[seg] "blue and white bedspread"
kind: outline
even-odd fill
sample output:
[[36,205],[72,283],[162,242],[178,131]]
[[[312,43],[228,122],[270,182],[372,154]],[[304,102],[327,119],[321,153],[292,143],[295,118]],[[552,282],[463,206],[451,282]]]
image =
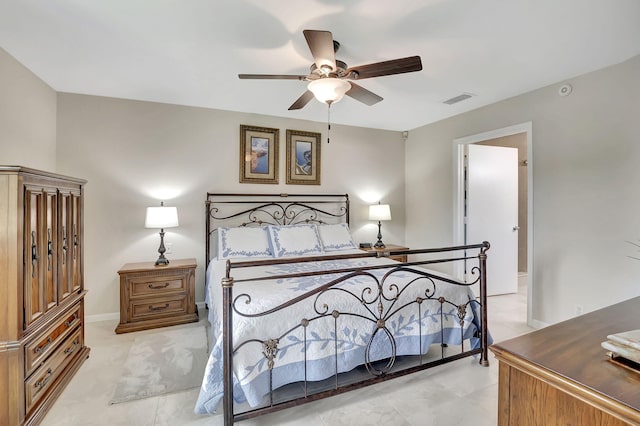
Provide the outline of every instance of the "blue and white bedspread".
[[[473,336],[480,327],[477,303],[468,301],[475,299],[470,287],[451,284],[434,279],[429,279],[402,269],[395,270],[383,282],[383,276],[399,263],[387,259],[371,257],[232,269],[231,274],[234,279],[233,297],[248,293],[250,298],[240,297],[235,306],[243,313],[262,313],[346,274],[325,274],[309,277],[237,282],[245,278],[294,273],[364,267],[389,264],[390,268],[378,269],[355,275],[319,295],[313,295],[281,311],[252,318],[233,314],[233,332],[234,348],[248,340],[257,338],[259,342],[245,344],[234,354],[234,399],[237,403],[246,402],[253,407],[260,405],[269,391],[269,369],[262,342],[271,339],[279,339],[272,372],[273,388],[305,380],[305,356],[307,381],[323,380],[335,374],[336,350],[340,372],[349,371],[363,363],[371,335],[375,333],[369,354],[371,361],[388,358],[391,354],[390,341],[386,334],[387,329],[395,338],[396,355],[413,355],[427,352],[432,343],[460,345],[462,340],[470,339],[471,346],[478,346],[480,341]],[[202,414],[215,412],[223,395],[222,289],[220,284],[225,272],[225,261],[211,260],[207,274],[209,320],[211,324],[212,346],[195,411]],[[384,322],[381,328],[378,320],[380,305]],[[382,282],[382,298],[378,298],[378,282]],[[442,304],[437,300],[440,296],[451,302]],[[305,320],[310,320],[306,328],[299,325]],[[468,306],[460,312],[455,305]],[[337,318],[331,315],[334,311],[341,312]],[[431,271],[435,276],[445,275]],[[418,297],[423,303],[414,303]],[[463,317],[461,329],[459,314]]]

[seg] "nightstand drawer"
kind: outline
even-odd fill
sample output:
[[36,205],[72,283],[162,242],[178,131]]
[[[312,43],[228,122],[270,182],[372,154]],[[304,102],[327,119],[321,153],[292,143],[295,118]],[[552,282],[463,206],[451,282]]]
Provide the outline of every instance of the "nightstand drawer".
[[78,304],[71,310],[45,331],[42,335],[26,345],[24,349],[25,365],[25,377],[38,367],[42,362],[57,346],[62,341],[71,333],[74,328],[80,324],[80,318],[83,318],[82,305]]
[[131,297],[144,296],[152,296],[158,294],[181,292],[186,290],[186,281],[181,277],[185,275],[183,273],[182,276],[157,277],[152,278],[146,277],[135,277],[129,279],[130,293]]
[[405,255],[393,255],[388,257],[390,258],[389,259],[404,263],[408,262],[407,261],[407,256]]
[[26,412],[28,413],[34,405],[38,403],[41,398],[47,395],[47,391],[57,380],[78,351],[84,346],[82,328],[79,327],[60,345],[42,366],[35,371],[24,383]]
[[130,310],[130,317],[132,321],[152,319],[169,315],[183,314],[187,312],[187,299],[186,295],[177,295],[177,296],[157,298],[152,298],[141,300],[131,300],[129,308]]

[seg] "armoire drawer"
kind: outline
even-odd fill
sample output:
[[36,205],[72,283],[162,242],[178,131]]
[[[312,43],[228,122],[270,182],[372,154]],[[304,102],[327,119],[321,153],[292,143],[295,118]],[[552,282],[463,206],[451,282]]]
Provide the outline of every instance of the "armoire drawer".
[[82,304],[78,304],[73,307],[63,316],[40,335],[24,347],[24,359],[25,377],[28,377],[49,355],[80,323],[83,317]]
[[169,315],[183,314],[187,313],[187,296],[185,294],[181,295],[170,296],[159,298],[151,298],[140,300],[130,300],[130,315],[132,321],[143,320],[148,320],[154,318],[158,318]]
[[47,394],[47,390],[53,385],[72,359],[74,354],[84,346],[82,328],[78,327],[62,344],[58,346],[48,359],[28,378],[25,381],[25,405],[27,414],[38,403],[41,398]]
[[130,286],[130,297],[135,297],[161,295],[167,293],[184,292],[186,289],[186,280],[183,278],[184,274],[176,276],[154,277],[139,277],[131,278],[129,282]]

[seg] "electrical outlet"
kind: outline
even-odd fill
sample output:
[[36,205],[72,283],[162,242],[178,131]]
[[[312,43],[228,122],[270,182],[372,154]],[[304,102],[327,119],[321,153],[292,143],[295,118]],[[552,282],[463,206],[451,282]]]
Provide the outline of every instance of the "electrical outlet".
[[173,252],[173,244],[171,243],[167,243],[165,244],[166,254],[172,254]]
[[583,306],[581,305],[575,305],[575,315],[578,316],[583,314]]

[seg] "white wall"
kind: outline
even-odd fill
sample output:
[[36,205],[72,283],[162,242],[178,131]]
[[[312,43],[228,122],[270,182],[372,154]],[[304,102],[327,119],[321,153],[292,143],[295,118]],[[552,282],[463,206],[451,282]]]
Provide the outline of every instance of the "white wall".
[[56,92],[0,47],[0,165],[18,165],[56,172]]
[[[404,143],[399,132],[332,125],[330,145],[326,143],[326,123],[295,120],[217,110],[71,94],[58,93],[57,165],[58,172],[87,179],[85,206],[85,280],[88,291],[86,314],[93,315],[117,312],[119,308],[119,287],[117,271],[124,263],[156,260],[159,241],[157,230],[144,229],[145,208],[165,199],[165,204],[178,206],[180,226],[166,230],[165,242],[173,242],[173,254],[167,258],[195,257],[198,261],[196,301],[204,299],[204,204],[206,192],[231,192],[304,193],[308,192],[349,193],[351,201],[351,225],[357,241],[375,242],[377,227],[367,220],[368,205],[380,199],[391,204],[393,221],[383,224],[384,241],[390,243],[404,243]],[[240,124],[280,128],[280,185],[239,184],[239,128]],[[285,133],[287,128],[322,133],[322,185],[285,185]],[[167,190],[175,195],[162,195]]]
[[453,170],[452,141],[457,138],[531,121],[533,125],[533,158],[528,162],[533,169],[533,228],[534,258],[533,319],[545,323],[554,323],[574,315],[576,305],[582,306],[585,312],[639,295],[640,261],[631,260],[628,255],[638,255],[637,250],[624,240],[640,240],[640,125],[640,55],[621,64],[571,79],[573,93],[567,97],[558,97],[557,90],[560,84],[547,87],[411,131],[405,148],[406,172],[406,243],[411,246],[452,244]]

